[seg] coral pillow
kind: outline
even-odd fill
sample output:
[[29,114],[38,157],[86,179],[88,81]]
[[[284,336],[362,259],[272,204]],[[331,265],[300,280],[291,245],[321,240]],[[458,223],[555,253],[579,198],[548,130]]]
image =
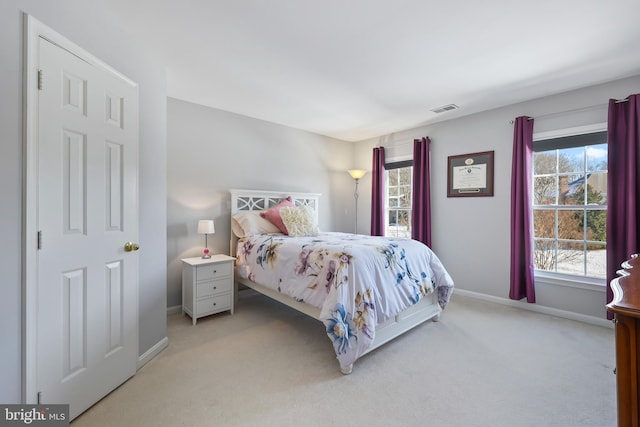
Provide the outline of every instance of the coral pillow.
[[287,234],[287,229],[283,222],[279,212],[282,207],[294,207],[295,205],[292,201],[290,196],[283,200],[275,206],[267,210],[260,213],[261,217],[266,219],[276,226],[283,233]]

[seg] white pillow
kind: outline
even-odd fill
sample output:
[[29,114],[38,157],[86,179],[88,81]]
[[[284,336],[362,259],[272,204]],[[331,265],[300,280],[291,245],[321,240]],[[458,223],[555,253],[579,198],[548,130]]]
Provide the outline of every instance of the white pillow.
[[256,234],[281,233],[277,226],[276,226],[266,219],[260,216],[260,211],[240,211],[232,216],[232,229],[235,235],[240,238],[247,237]]
[[303,206],[289,207],[282,207],[280,210],[280,216],[287,230],[289,236],[314,236],[318,235],[318,227],[315,220],[315,213],[309,206],[301,205]]

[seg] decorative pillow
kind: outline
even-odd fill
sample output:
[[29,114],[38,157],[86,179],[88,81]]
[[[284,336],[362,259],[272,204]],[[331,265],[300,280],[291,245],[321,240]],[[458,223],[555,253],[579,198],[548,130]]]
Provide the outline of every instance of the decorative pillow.
[[318,228],[315,219],[315,212],[310,207],[302,205],[304,206],[290,207],[282,207],[280,210],[280,216],[287,230],[289,236],[314,236],[318,235]]
[[241,211],[233,214],[231,223],[233,232],[237,237],[241,238],[256,234],[278,233],[282,232],[275,225],[260,216],[260,211]]
[[267,210],[260,212],[260,216],[266,219],[276,226],[281,232],[287,234],[287,229],[283,223],[280,214],[280,209],[284,207],[293,207],[295,206],[291,199],[290,195],[275,206]]

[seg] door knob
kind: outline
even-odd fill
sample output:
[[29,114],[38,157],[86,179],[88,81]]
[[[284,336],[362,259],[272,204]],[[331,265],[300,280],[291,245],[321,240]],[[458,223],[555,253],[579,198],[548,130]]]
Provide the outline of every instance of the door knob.
[[125,242],[124,248],[125,252],[137,251],[139,249],[139,245],[137,243],[131,242],[127,242],[126,244]]

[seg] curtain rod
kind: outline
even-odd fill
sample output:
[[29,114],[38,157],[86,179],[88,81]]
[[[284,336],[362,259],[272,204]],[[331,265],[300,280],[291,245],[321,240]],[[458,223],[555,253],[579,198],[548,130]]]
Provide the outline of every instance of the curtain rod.
[[[390,148],[401,147],[407,145],[413,144],[415,140],[411,139],[413,140],[397,143],[385,146],[383,147],[385,148]],[[376,146],[376,148],[382,147],[383,146]],[[418,139],[419,138],[414,138],[414,139]],[[433,142],[432,140],[429,141]]]
[[[538,116],[534,119],[545,119],[557,116],[592,110],[603,107],[605,107],[609,104],[598,104],[596,105],[569,110],[556,112]],[[514,124],[516,120],[511,120],[509,124]],[[533,120],[533,117],[528,117],[527,121]],[[620,101],[615,102],[625,102],[629,100],[627,99]]]

